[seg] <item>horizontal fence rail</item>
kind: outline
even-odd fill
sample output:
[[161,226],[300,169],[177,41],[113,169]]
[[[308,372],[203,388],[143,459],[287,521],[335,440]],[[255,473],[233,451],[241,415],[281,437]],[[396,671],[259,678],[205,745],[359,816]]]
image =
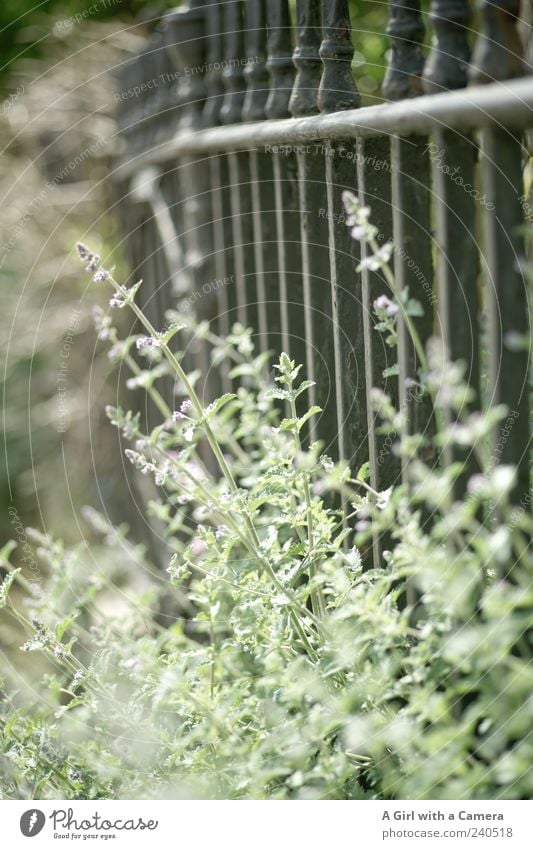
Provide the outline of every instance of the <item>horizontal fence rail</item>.
[[[385,391],[405,414],[410,430],[431,434],[433,413],[427,401],[416,396],[418,360],[404,322],[400,318],[398,353],[387,347],[376,329],[375,301],[391,292],[379,268],[354,272],[366,249],[350,238],[341,197],[347,189],[370,207],[380,242],[394,241],[393,264],[398,286],[421,304],[423,314],[413,319],[422,341],[440,337],[447,357],[463,363],[473,399],[467,411],[506,404],[513,423],[502,446],[494,432],[494,462],[516,464],[519,473],[513,499],[524,506],[530,497],[528,380],[529,368],[529,320],[524,237],[532,215],[524,190],[523,167],[528,158],[525,133],[533,124],[533,77],[528,76],[517,31],[518,13],[515,1],[484,2],[479,10],[481,29],[471,52],[470,6],[462,0],[432,0],[429,17],[434,39],[425,56],[425,28],[418,0],[389,2],[389,63],[381,91],[389,103],[362,107],[351,65],[354,52],[348,2],[341,0],[297,0],[294,26],[287,0],[199,3],[192,0],[163,17],[141,52],[123,63],[117,95],[122,146],[114,169],[132,273],[145,279],[144,295],[151,318],[163,327],[168,309],[192,313],[226,335],[236,321],[252,327],[258,350],[288,351],[315,381],[311,400],[324,410],[307,436],[323,440],[325,453],[358,466],[370,458],[371,482],[380,491],[410,474],[394,453],[394,437],[382,434],[370,401],[373,386]],[[216,386],[202,340],[192,337],[185,353],[188,366],[198,369],[204,395],[232,386],[227,371]],[[476,461],[449,447],[444,449],[443,462],[468,461],[456,485],[456,497],[464,496],[468,473],[476,472]],[[442,399],[442,413],[450,425],[458,414]]]

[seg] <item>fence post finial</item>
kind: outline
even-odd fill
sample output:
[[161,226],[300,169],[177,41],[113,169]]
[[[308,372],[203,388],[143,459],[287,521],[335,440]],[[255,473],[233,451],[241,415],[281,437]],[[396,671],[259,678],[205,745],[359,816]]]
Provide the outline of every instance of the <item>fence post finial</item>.
[[247,62],[244,72],[247,88],[243,109],[243,121],[255,121],[264,119],[266,115],[265,108],[269,93],[269,77],[266,62],[266,42],[267,38],[266,21],[266,0],[248,0],[246,8],[246,48]]
[[204,75],[206,42],[205,35],[205,20],[203,7],[195,0],[191,0],[183,5],[173,10],[163,18],[163,31],[168,54],[177,74],[179,85],[180,113],[179,130],[198,130],[203,124],[202,114],[206,95]]
[[394,101],[416,96],[422,93],[422,74],[424,66],[424,57],[421,45],[424,38],[425,30],[420,11],[420,0],[389,0],[389,21],[386,32],[389,37],[391,48],[391,56],[382,87],[383,96],[388,100]]
[[289,110],[294,117],[314,114],[318,113],[318,93],[322,72],[322,63],[320,57],[321,31],[321,0],[296,0],[297,24],[297,41],[293,56],[293,62],[297,70],[296,78],[289,103]]
[[245,90],[243,71],[243,62],[245,57],[244,42],[243,7],[241,0],[228,0],[223,4],[224,58],[225,66],[221,76],[226,91],[220,112],[220,121],[224,124],[238,123],[241,119]]
[[423,77],[423,88],[426,93],[436,93],[465,87],[467,83],[467,74],[470,57],[470,48],[468,42],[468,27],[471,16],[468,0],[432,0],[429,17],[434,30],[433,44],[424,68]]
[[481,0],[479,7],[481,18],[481,31],[475,45],[468,75],[469,84],[484,84],[500,80],[504,80],[523,75],[524,71],[523,52],[522,45],[517,26],[520,18],[520,0]]
[[268,118],[285,118],[289,116],[288,106],[295,77],[295,70],[292,60],[292,49],[291,24],[288,0],[268,0],[267,9],[268,35],[268,52],[267,67],[270,75],[271,87],[265,110]]
[[320,49],[320,56],[324,66],[318,94],[318,104],[321,112],[333,112],[360,107],[360,95],[353,76],[351,65],[354,53],[352,42],[349,8],[349,0],[324,0],[323,7],[323,38]]
[[207,68],[205,77],[206,91],[207,96],[203,112],[203,118],[205,126],[214,126],[220,123],[220,114],[224,92],[222,77],[223,40],[223,28],[222,9],[220,0],[215,0],[205,9],[206,19],[206,60]]

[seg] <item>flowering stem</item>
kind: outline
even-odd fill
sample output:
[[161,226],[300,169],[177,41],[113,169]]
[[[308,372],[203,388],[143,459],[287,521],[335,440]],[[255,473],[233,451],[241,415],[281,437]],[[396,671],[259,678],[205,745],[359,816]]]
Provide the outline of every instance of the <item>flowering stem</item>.
[[[392,292],[395,296],[402,312],[402,317],[406,324],[420,363],[424,371],[428,372],[428,364],[424,348],[417,330],[403,303],[401,292],[398,288],[395,277],[388,263],[383,263],[382,268],[386,280]],[[376,255],[380,249],[377,241],[373,238],[369,238],[368,243]]]
[[[162,340],[153,325],[136,303],[133,297],[128,299],[128,304],[139,321],[153,340],[157,340],[163,353],[176,375],[182,383],[198,416],[203,417],[204,411],[200,400],[180,363],[166,342]],[[314,637],[321,631],[319,620],[295,599],[287,597],[290,617],[308,655],[315,663],[319,658],[310,641],[302,620],[296,611],[301,610],[302,616],[314,620],[317,631],[310,630]],[[269,561],[260,552],[261,544],[257,532],[249,515],[243,510],[242,515],[248,538],[246,545],[265,570],[279,591],[287,596],[287,589],[277,575]],[[203,425],[206,437],[228,486],[232,493],[238,493],[237,485],[218,442],[209,424],[204,418]],[[109,272],[100,267],[100,258],[93,254],[84,245],[78,245],[78,252],[83,260],[88,259],[87,271],[96,271],[95,279],[108,281],[116,292],[121,301],[124,297],[124,290]],[[162,398],[157,404],[162,413],[164,402]]]

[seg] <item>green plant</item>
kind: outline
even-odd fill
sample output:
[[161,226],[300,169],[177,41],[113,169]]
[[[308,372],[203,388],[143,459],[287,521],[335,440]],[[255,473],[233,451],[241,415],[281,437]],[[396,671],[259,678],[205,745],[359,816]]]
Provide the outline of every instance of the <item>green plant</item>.
[[[204,324],[194,329],[211,348],[214,364],[231,361],[236,390],[203,406],[175,343],[186,330],[173,313],[165,330],[157,332],[134,302],[138,286],[123,288],[85,246],[78,250],[94,279],[113,288],[111,307],[132,309],[145,332],[121,340],[109,314],[96,310],[97,334],[110,344],[110,358],[131,370],[130,388],[143,387],[162,420],[148,431],[139,413],[109,407],[108,416],[128,445],[125,454],[140,474],[152,476],[161,495],[146,506],[168,549],[168,579],[133,590],[130,581],[147,554],[92,509],[85,518],[102,539],[101,549],[64,549],[60,542],[32,532],[38,555],[45,560],[51,577],[44,594],[29,593],[28,611],[9,601],[12,582],[26,583],[22,573],[9,566],[10,547],[1,554],[6,574],[0,602],[28,633],[23,650],[44,652],[48,698],[37,703],[25,693],[8,698],[1,721],[3,750],[8,764],[2,792],[8,798],[180,797],[263,798],[530,798],[533,788],[531,633],[531,515],[510,502],[514,470],[491,462],[487,436],[507,411],[471,416],[437,434],[437,448],[444,438],[478,453],[482,472],[470,481],[470,497],[455,503],[451,494],[462,465],[432,469],[423,460],[424,439],[406,433],[404,417],[383,394],[375,393],[376,409],[410,467],[410,483],[381,493],[369,486],[367,463],[358,472],[323,455],[318,442],[303,450],[299,433],[317,408],[298,415],[309,382],[300,380],[300,369],[285,353],[279,357],[274,381],[267,374],[267,357],[254,354],[250,331],[236,325],[228,339],[220,339]],[[436,341],[425,354],[420,382],[438,403],[437,386],[458,413],[466,391],[460,369],[445,362]],[[371,568],[366,553],[380,535],[393,541],[378,568]],[[175,383],[180,409],[170,410],[157,386],[170,375]],[[160,620],[161,601],[174,591],[183,611]],[[109,594],[122,599],[121,617],[107,615]],[[386,334],[394,331],[388,320],[397,313],[381,300]],[[350,508],[346,515],[331,506],[337,493]],[[374,262],[387,263],[386,252],[374,252]]]

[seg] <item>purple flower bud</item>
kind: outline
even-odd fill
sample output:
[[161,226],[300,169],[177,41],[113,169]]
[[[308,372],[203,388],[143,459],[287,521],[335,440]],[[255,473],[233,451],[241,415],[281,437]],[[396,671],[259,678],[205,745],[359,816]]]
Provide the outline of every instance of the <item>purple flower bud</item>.
[[140,336],[136,341],[136,346],[138,350],[150,347],[159,347],[159,341],[149,336]]
[[79,256],[82,261],[87,261],[92,257],[92,253],[87,246],[80,242],[76,243],[76,248]]

